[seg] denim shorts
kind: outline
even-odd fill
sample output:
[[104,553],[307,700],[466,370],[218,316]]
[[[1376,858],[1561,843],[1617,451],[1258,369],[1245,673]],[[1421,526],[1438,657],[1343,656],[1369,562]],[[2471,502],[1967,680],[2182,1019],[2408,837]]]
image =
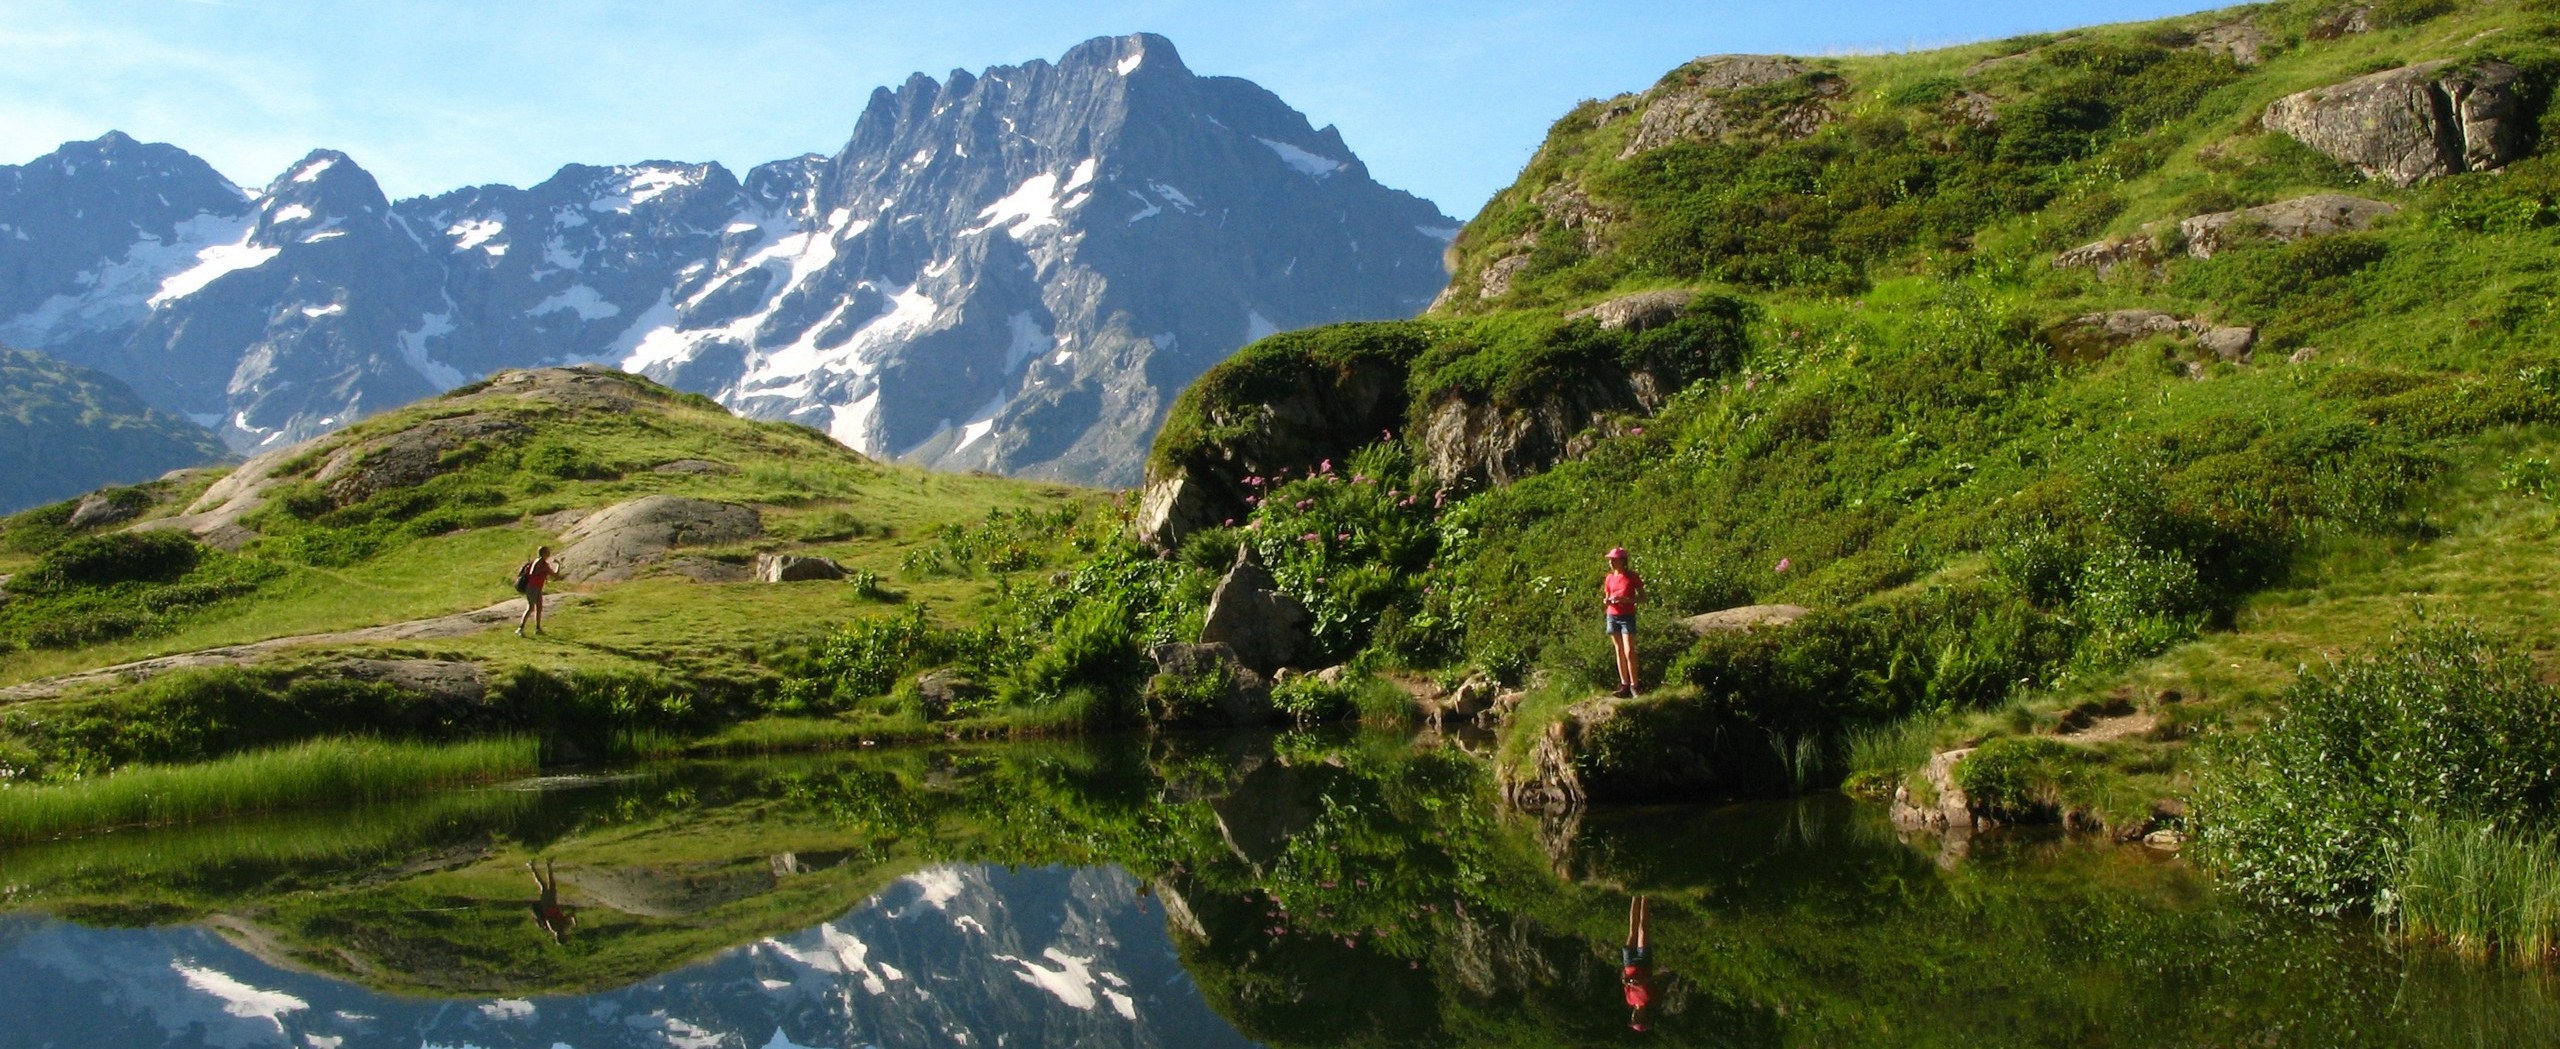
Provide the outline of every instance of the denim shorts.
[[1633,612],[1624,613],[1608,612],[1605,616],[1605,630],[1608,635],[1633,635],[1635,627],[1635,617]]

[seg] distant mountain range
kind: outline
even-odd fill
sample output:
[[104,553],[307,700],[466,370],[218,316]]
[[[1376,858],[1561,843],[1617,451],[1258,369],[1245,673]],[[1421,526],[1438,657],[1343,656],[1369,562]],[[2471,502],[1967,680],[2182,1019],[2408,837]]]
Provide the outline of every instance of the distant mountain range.
[[718,164],[571,165],[533,188],[491,185],[393,202],[348,155],[317,150],[256,192],[242,190],[186,151],[113,133],[0,172],[0,340],[120,377],[149,403],[211,429],[235,452],[280,446],[508,367],[575,362],[612,363],[715,398],[747,415],[810,424],[867,453],[937,467],[1130,485],[1172,394],[1239,346],[1278,329],[1417,314],[1447,282],[1442,257],[1459,224],[1422,199],[1378,185],[1341,139],[1252,82],[1192,74],[1168,40],[1145,34],[1087,41],[1063,57],[876,90],[842,151],[763,163],[740,178]]

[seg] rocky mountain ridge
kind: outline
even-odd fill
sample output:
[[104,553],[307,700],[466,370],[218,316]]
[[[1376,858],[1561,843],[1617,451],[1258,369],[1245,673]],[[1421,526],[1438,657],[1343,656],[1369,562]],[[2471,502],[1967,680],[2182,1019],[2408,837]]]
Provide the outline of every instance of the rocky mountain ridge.
[[1440,257],[1458,224],[1424,201],[1376,184],[1342,140],[1248,81],[1195,75],[1164,38],[1144,34],[1087,41],[1062,57],[876,90],[843,150],[761,164],[740,177],[718,164],[570,165],[536,187],[482,186],[395,202],[346,154],[317,150],[257,191],[244,191],[183,150],[111,134],[0,172],[0,338],[122,377],[151,403],[213,429],[237,452],[282,446],[506,367],[591,362],[637,370],[761,418],[801,421],[869,454],[946,467],[1128,485],[1172,394],[1239,346],[1277,330],[1335,321],[1412,315],[1446,282]]

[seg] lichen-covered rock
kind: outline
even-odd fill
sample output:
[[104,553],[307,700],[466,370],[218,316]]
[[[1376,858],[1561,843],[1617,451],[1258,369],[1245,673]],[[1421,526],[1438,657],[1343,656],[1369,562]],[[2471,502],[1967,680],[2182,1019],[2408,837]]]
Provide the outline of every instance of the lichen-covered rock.
[[1782,604],[1763,604],[1731,608],[1689,617],[1680,621],[1687,630],[1701,637],[1716,633],[1747,633],[1755,630],[1787,626],[1810,614],[1810,610],[1801,606]]
[[[1721,55],[1697,60],[1674,75],[1674,82],[1656,89],[1620,158],[1624,160],[1682,139],[1717,140],[1743,129],[1729,100],[1733,91],[1782,83],[1811,74],[1811,68],[1799,60],[1782,56],[1754,55]],[[1812,97],[1786,105],[1770,116],[1769,127],[1782,137],[1801,138],[1835,118],[1825,100],[1841,94],[1846,87],[1835,78],[1824,78],[1813,86]]]
[[1296,599],[1280,590],[1250,544],[1240,544],[1236,561],[1214,591],[1200,634],[1201,643],[1228,646],[1238,664],[1266,678],[1296,660],[1308,645],[1306,608]]
[[2151,237],[2138,235],[2094,242],[2060,252],[2051,263],[2055,269],[2084,268],[2093,269],[2100,278],[2108,277],[2119,267],[2129,265],[2157,267],[2162,261],[2159,249]]
[[1528,266],[1531,260],[1528,254],[1519,254],[1498,259],[1486,265],[1479,279],[1478,298],[1486,300],[1497,299],[1507,293],[1516,277]]
[[652,495],[609,507],[585,518],[561,537],[564,548],[556,557],[564,578],[573,581],[614,581],[632,578],[644,569],[665,559],[675,548],[741,542],[761,535],[761,517],[752,507],[663,495]]
[[2196,337],[2197,345],[2210,351],[2225,362],[2240,363],[2249,359],[2256,340],[2256,332],[2254,328],[2242,326],[2224,326],[2209,329]]
[[2284,133],[2370,177],[2404,187],[2438,176],[2498,168],[2520,155],[2526,131],[2517,100],[2519,70],[2496,60],[2465,64],[2439,60],[2379,72],[2284,97],[2271,104],[2261,120],[2266,128]]
[[1636,293],[1611,299],[1570,313],[1569,318],[1593,318],[1606,330],[1646,331],[1670,323],[1684,315],[1696,298],[1696,293],[1686,290],[1671,289]]
[[2190,46],[2198,50],[2224,55],[2242,67],[2254,67],[2263,63],[2265,51],[2274,40],[2269,33],[2253,24],[2245,21],[2214,26],[2196,33]]
[[2370,229],[2380,220],[2401,210],[2397,205],[2362,197],[2334,193],[2309,195],[2252,208],[2194,216],[2179,223],[2187,254],[2204,259],[2252,238],[2284,244],[2309,238]]
[[1968,749],[1959,749],[1934,755],[1921,772],[1921,791],[1915,794],[1907,783],[1897,789],[1891,809],[1891,817],[1897,824],[1905,826],[1970,830],[1977,826],[1977,818],[1967,796],[1955,780],[1954,770],[1972,751]]

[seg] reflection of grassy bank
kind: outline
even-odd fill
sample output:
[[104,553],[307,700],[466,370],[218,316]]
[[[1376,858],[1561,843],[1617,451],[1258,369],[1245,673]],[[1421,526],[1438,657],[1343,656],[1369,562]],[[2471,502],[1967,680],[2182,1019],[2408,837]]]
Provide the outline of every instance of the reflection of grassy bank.
[[368,803],[414,795],[427,790],[486,783],[530,774],[536,770],[537,745],[533,740],[509,738],[436,746],[361,740],[323,740],[183,767],[143,766],[69,785],[0,789],[0,842],[29,842],[64,834],[132,826],[181,823],[322,804]]

